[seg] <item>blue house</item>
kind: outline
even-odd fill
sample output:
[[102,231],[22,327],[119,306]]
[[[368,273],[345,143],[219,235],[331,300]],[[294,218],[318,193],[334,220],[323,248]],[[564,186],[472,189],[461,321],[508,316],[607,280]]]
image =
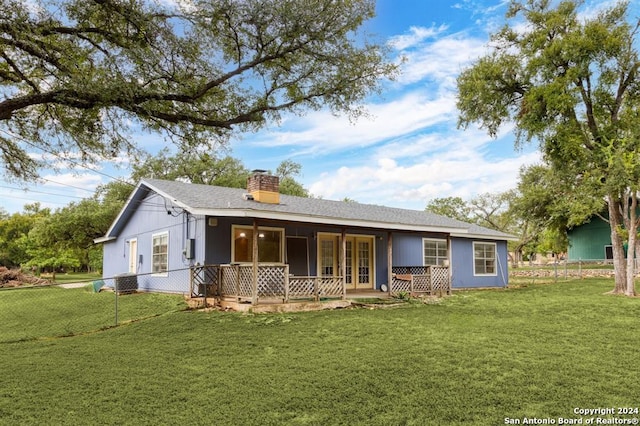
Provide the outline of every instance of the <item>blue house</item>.
[[198,296],[205,292],[221,297],[231,297],[256,303],[260,300],[272,298],[287,300],[311,296],[344,297],[350,292],[383,291],[430,292],[455,288],[500,287],[507,286],[507,241],[513,237],[504,233],[426,212],[349,202],[297,197],[279,194],[277,177],[255,172],[248,180],[247,190],[151,179],[140,182],[104,237],[96,241],[104,244],[103,276],[107,280],[125,273],[135,274],[137,290],[178,292]]

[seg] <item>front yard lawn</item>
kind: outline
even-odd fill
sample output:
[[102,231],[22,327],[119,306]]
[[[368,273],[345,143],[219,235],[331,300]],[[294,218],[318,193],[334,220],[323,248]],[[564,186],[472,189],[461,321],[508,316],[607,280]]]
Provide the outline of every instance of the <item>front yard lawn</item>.
[[183,311],[168,313],[103,331],[70,337],[0,344],[0,424],[118,424],[147,425],[168,424],[267,425],[497,425],[526,418],[549,419],[595,417],[575,414],[573,410],[605,407],[637,407],[640,403],[640,371],[637,354],[640,346],[640,299],[603,295],[614,286],[610,280],[585,280],[565,283],[529,285],[507,290],[459,292],[437,304],[410,303],[395,309],[362,308],[302,313],[253,315],[223,312]]

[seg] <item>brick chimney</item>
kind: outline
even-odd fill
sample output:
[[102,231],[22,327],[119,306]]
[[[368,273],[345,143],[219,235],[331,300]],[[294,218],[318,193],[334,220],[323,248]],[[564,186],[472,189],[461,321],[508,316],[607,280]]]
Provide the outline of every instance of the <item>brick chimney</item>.
[[279,177],[269,175],[263,170],[254,170],[247,181],[247,191],[253,196],[254,200],[262,203],[279,204]]

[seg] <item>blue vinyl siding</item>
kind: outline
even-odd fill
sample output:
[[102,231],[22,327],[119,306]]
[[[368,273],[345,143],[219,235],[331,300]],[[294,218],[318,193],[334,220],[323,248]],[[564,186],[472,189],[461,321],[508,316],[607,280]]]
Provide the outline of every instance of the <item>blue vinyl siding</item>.
[[[505,287],[508,283],[508,269],[507,245],[505,241],[476,240],[457,238],[453,238],[451,242],[451,248],[452,288]],[[474,274],[474,265],[473,242],[487,242],[496,244],[496,276],[479,276]]]
[[423,258],[422,235],[406,234],[393,234],[393,241],[392,266],[419,266],[423,265]]
[[[116,240],[104,244],[104,265],[103,276],[108,279],[129,271],[129,240],[137,239],[137,258],[138,289],[145,291],[164,291],[185,293],[189,291],[189,266],[198,261],[202,262],[204,251],[204,242],[195,235],[202,235],[203,219],[178,213],[168,214],[161,197],[151,194],[143,200],[137,212],[129,219]],[[152,274],[152,236],[164,232],[168,233],[168,268],[171,272],[165,276]],[[183,251],[186,246],[188,238],[195,238],[195,258],[190,261],[184,257]],[[143,262],[138,262],[141,256]]]
[[[502,287],[508,283],[507,264],[507,247],[505,241],[485,241],[496,243],[497,267],[496,276],[474,276],[473,242],[486,242],[482,240],[477,240],[458,238],[451,238],[450,264],[452,269],[452,288]],[[393,266],[416,266],[423,265],[423,238],[447,238],[442,236],[434,235],[393,234]]]

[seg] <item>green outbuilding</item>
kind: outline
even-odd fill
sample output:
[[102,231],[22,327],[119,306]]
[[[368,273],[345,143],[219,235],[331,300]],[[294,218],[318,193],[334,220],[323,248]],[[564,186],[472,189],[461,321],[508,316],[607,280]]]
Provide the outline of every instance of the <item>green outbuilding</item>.
[[587,260],[609,260],[613,259],[610,229],[609,223],[597,216],[593,216],[590,221],[582,225],[574,227],[568,231],[569,248],[568,249],[568,258],[570,261]]

